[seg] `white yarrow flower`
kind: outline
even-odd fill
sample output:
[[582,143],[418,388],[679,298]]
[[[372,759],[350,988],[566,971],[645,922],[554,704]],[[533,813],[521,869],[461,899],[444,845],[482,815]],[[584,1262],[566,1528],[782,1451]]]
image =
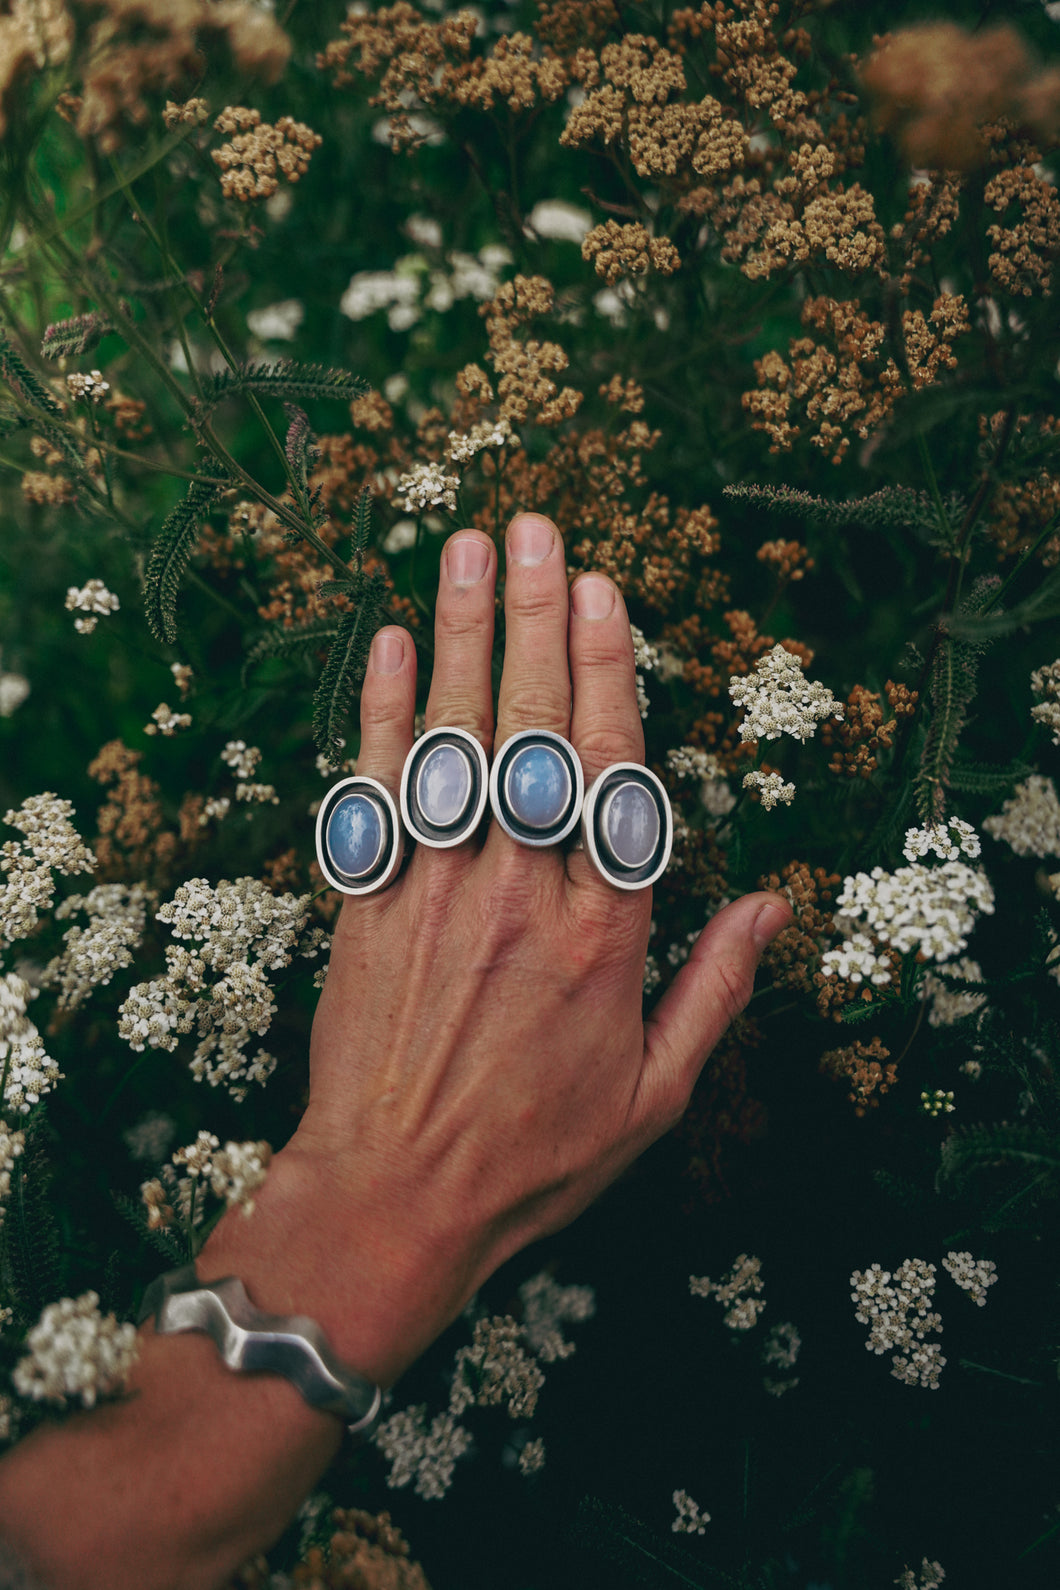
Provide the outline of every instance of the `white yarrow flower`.
[[1009,845],[1018,856],[1043,858],[1047,856],[1060,856],[1060,801],[1052,779],[1034,773],[1017,786],[1013,796],[1003,804],[1001,813],[985,818],[982,827],[992,837]]
[[740,740],[775,739],[786,733],[803,742],[814,735],[819,722],[831,717],[842,719],[840,704],[826,686],[805,680],[800,660],[779,643],[758,660],[749,676],[734,675],[730,678],[729,693],[735,705],[745,707],[745,716],[739,727]]
[[446,474],[441,465],[433,463],[415,465],[412,470],[401,475],[396,485],[396,495],[404,512],[408,514],[417,514],[442,506],[452,513],[456,508],[456,490],[460,484],[458,476]]
[[742,785],[743,789],[759,791],[762,810],[771,810],[780,802],[790,805],[794,798],[796,791],[794,783],[784,781],[781,775],[777,773],[766,774],[758,770],[753,770],[745,775]]
[[132,1323],[119,1324],[114,1314],[101,1315],[98,1294],[90,1290],[76,1299],[66,1298],[47,1306],[26,1339],[29,1354],[18,1362],[11,1378],[20,1396],[64,1406],[71,1397],[90,1409],[100,1398],[119,1390],[139,1353],[136,1328]]

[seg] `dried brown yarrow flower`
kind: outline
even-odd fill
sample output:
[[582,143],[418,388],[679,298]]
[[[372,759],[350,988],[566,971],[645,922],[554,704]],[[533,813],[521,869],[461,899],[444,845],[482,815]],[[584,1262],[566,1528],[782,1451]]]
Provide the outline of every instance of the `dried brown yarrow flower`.
[[217,118],[214,125],[218,132],[235,134],[231,140],[212,152],[212,158],[222,172],[221,185],[224,196],[244,202],[271,197],[279,189],[279,175],[294,184],[306,173],[313,150],[321,145],[322,138],[306,125],[286,116],[280,118],[274,126],[263,122],[257,109],[228,106]]
[[897,1075],[897,1064],[889,1061],[890,1052],[882,1043],[877,1035],[867,1043],[857,1039],[853,1044],[828,1051],[820,1056],[819,1069],[825,1075],[848,1083],[850,1101],[857,1117],[864,1117],[868,1110],[878,1108],[881,1098],[894,1085]]
[[1039,69],[1017,31],[1007,23],[970,33],[954,22],[918,24],[884,37],[861,69],[861,80],[875,100],[877,120],[884,131],[893,131],[909,163],[916,167],[966,171],[985,164],[990,147],[982,126],[1003,118],[1048,142],[1060,135],[1060,68]]
[[596,273],[612,285],[624,278],[646,274],[650,268],[664,275],[672,274],[680,267],[680,256],[669,239],[652,237],[641,223],[623,224],[610,220],[593,228],[584,239],[581,248],[582,258],[593,261]]

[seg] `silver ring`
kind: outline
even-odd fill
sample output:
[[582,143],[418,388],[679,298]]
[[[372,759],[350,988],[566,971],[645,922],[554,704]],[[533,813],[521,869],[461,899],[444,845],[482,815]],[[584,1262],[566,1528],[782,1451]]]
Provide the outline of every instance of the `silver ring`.
[[382,784],[372,778],[357,776],[342,780],[330,789],[321,804],[316,822],[316,850],[319,868],[330,885],[348,895],[366,895],[386,888],[395,878],[402,862],[404,847],[404,834],[394,798]]
[[581,817],[582,838],[587,855],[597,871],[617,889],[632,891],[649,887],[666,871],[673,845],[673,817],[667,792],[658,777],[640,764],[618,762],[605,769],[594,782],[584,800]]
[[551,731],[527,730],[512,736],[495,756],[489,780],[490,801],[495,818],[504,831],[521,845],[543,847],[560,843],[576,828],[584,795],[584,776],[579,757],[570,742]]
[[414,744],[404,764],[400,790],[400,811],[406,827],[419,843],[432,848],[450,848],[470,837],[482,819],[488,797],[488,765],[484,749],[475,737],[461,728],[439,727],[428,731]]

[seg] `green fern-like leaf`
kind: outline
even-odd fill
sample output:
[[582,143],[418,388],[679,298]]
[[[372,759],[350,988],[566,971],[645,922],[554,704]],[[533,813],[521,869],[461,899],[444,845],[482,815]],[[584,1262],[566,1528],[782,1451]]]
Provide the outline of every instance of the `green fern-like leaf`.
[[31,1324],[47,1304],[57,1299],[62,1293],[64,1277],[60,1234],[49,1192],[52,1173],[44,1143],[43,1127],[35,1123],[28,1128],[25,1149],[17,1161],[5,1219],[5,1277],[9,1299],[21,1323]]
[[312,434],[308,415],[297,405],[285,403],[284,407],[288,422],[288,429],[285,441],[285,454],[294,480],[303,493],[309,495],[308,477],[310,468],[320,455]]
[[[970,705],[976,694],[979,656],[989,643],[987,638],[958,640],[953,634],[948,623],[939,635],[929,682],[930,718],[915,784],[918,815],[922,823],[937,823],[945,816],[945,792],[949,785]],[[960,611],[962,616],[982,611],[996,594],[998,583],[995,575],[978,579]]]
[[1060,1177],[1060,1142],[1044,1128],[1036,1124],[1000,1122],[982,1124],[953,1131],[942,1145],[938,1182],[961,1184],[976,1172],[1005,1166],[1020,1166],[1027,1174],[1029,1183],[1049,1183]]
[[863,1002],[859,1000],[843,1007],[841,1011],[841,1020],[848,1024],[856,1024],[868,1021],[879,1014],[879,1005],[876,1001],[868,1002]]
[[16,397],[47,415],[61,417],[62,411],[60,404],[32,370],[27,366],[18,350],[4,332],[0,329],[0,376],[7,384]]
[[377,569],[359,581],[360,588],[353,611],[341,614],[338,624],[338,632],[332,644],[314,697],[313,730],[318,750],[333,766],[340,763],[342,734],[353,698],[363,679],[371,642],[385,615],[386,582],[381,570]]
[[355,511],[352,538],[352,553],[357,569],[361,568],[368,541],[371,525],[371,515],[372,493],[370,485],[366,483],[359,493]]
[[[838,529],[854,525],[869,529],[896,528],[915,531],[934,539],[938,524],[937,512],[929,495],[904,486],[888,486],[873,494],[840,502],[818,497],[808,492],[791,487],[745,484],[725,487],[723,495],[733,501],[745,503],[771,513],[799,519],[807,524]],[[961,504],[956,501],[950,504],[951,517],[959,516]]]
[[1032,593],[1019,603],[1007,609],[996,609],[980,614],[971,611],[954,614],[950,622],[951,633],[968,642],[983,645],[998,638],[1060,616],[1060,567],[1050,573]]
[[347,371],[316,364],[303,364],[291,359],[267,364],[245,364],[216,373],[204,393],[204,403],[210,405],[236,393],[247,392],[293,402],[315,399],[334,399],[347,402],[368,392],[367,382]]
[[315,655],[333,643],[338,634],[338,624],[329,620],[287,628],[282,626],[271,628],[258,637],[248,651],[242,671],[242,681],[245,685],[251,667],[272,658],[290,658]]
[[51,324],[45,330],[41,346],[41,356],[50,359],[58,359],[83,356],[94,349],[105,334],[112,332],[116,329],[111,322],[95,311]]
[[199,521],[220,490],[219,485],[193,482],[184,498],[168,515],[152,547],[144,580],[145,615],[152,634],[158,642],[173,643],[177,636],[176,604],[183,578],[199,532]]
[[1034,770],[1031,765],[1018,761],[1003,765],[980,764],[970,760],[965,760],[957,756],[951,766],[948,781],[948,788],[962,793],[984,795],[998,795],[1009,792],[1016,783],[1029,776]]
[[187,1261],[186,1246],[179,1234],[164,1228],[151,1229],[148,1224],[143,1204],[126,1194],[112,1191],[111,1198],[114,1206],[135,1231],[169,1262],[175,1266],[181,1265]]

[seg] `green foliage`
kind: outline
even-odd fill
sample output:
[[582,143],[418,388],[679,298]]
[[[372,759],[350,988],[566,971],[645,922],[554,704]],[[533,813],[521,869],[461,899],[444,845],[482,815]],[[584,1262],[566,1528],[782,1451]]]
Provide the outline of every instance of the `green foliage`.
[[41,345],[41,356],[50,359],[63,359],[81,357],[95,349],[104,336],[116,328],[104,317],[96,312],[91,312],[48,325],[45,331]]
[[365,673],[371,642],[377,630],[386,620],[386,580],[380,569],[374,569],[368,575],[359,570],[356,577],[347,582],[328,582],[321,594],[345,596],[352,605],[352,610],[342,613],[315,693],[313,707],[313,732],[318,751],[334,766],[341,761],[343,734],[354,699]]
[[[945,792],[949,785],[971,704],[976,695],[979,660],[989,641],[988,637],[957,639],[949,633],[949,624],[945,622],[938,630],[929,686],[930,718],[916,782],[917,809],[921,822],[927,824],[939,822],[945,814]],[[977,580],[967,599],[956,611],[963,617],[981,612],[994,595],[999,583],[996,578],[987,576]]]
[[177,638],[176,603],[200,531],[202,519],[217,497],[220,487],[212,482],[193,482],[182,500],[169,513],[152,546],[144,577],[144,612],[149,629],[156,640],[172,644]]
[[288,402],[300,402],[318,399],[328,399],[348,402],[368,391],[364,379],[345,370],[288,359],[272,363],[247,363],[215,373],[205,388],[202,401],[208,407],[238,393],[251,393]]
[[47,1129],[38,1117],[26,1128],[26,1144],[12,1177],[12,1192],[8,1202],[3,1234],[3,1286],[22,1326],[33,1324],[42,1309],[61,1293],[65,1271],[60,1230],[50,1192],[54,1171],[46,1145]]

